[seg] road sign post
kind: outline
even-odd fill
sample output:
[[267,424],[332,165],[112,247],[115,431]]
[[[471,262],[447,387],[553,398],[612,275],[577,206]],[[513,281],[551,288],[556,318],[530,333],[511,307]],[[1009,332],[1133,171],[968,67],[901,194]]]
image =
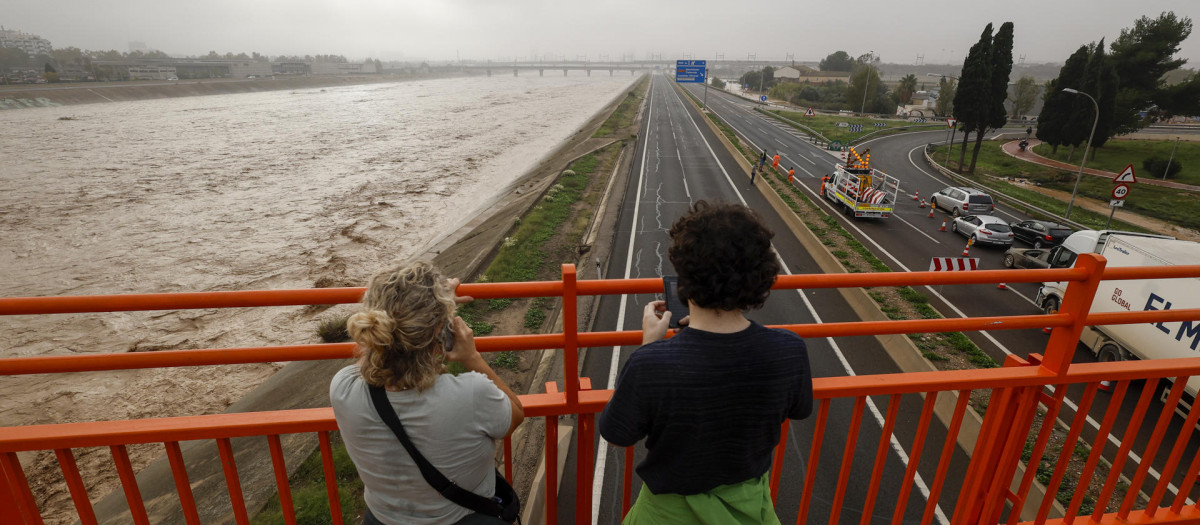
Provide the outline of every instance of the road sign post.
[[1109,229],[1117,207],[1123,207],[1124,200],[1128,195],[1130,191],[1130,184],[1135,184],[1137,181],[1132,164],[1129,164],[1113,181],[1115,185],[1112,191],[1112,198],[1110,201],[1110,215],[1106,224],[1105,229]]
[[706,76],[706,60],[677,60],[675,79],[677,83],[701,83],[705,82]]

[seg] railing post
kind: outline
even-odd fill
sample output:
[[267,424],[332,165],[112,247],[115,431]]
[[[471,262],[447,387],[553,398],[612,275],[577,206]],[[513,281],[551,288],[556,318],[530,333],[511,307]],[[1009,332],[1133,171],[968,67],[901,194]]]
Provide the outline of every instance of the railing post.
[[[1002,501],[1007,497],[1011,483],[1030,423],[1036,410],[1037,387],[1012,387],[993,390],[976,445],[972,451],[970,461],[951,522],[955,524],[977,523],[986,521],[1003,509]],[[1004,363],[1004,367],[1031,366],[1030,362],[1010,354]]]
[[564,340],[563,356],[564,368],[564,387],[568,412],[579,412],[578,407],[579,378],[578,359],[577,287],[576,272],[574,264],[562,264],[563,295],[562,306],[563,315],[562,319]]
[[18,495],[16,482],[14,480],[15,476],[10,476],[6,462],[0,461],[0,523],[5,523],[22,524],[26,523],[19,509],[17,500]]
[[1042,369],[1060,377],[1065,376],[1069,368],[1082,333],[1087,316],[1092,304],[1107,260],[1099,254],[1079,254],[1074,267],[1088,270],[1088,278],[1083,281],[1073,281],[1068,284],[1059,312],[1071,314],[1071,325],[1053,328],[1046,350],[1045,356],[1041,365]]

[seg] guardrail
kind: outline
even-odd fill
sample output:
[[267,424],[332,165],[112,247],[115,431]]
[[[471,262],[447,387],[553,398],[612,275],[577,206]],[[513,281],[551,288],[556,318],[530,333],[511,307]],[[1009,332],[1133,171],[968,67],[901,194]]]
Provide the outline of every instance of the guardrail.
[[[949,507],[951,523],[1069,523],[1087,513],[1091,523],[1200,523],[1200,508],[1193,502],[1200,457],[1183,458],[1200,412],[1195,406],[1168,445],[1167,433],[1188,377],[1200,374],[1200,358],[1110,363],[1071,364],[1084,325],[1199,321],[1200,308],[1088,314],[1100,280],[1200,278],[1200,265],[1106,269],[1103,257],[1085,253],[1072,269],[800,275],[779,276],[775,290],[918,285],[961,285],[1053,281],[1070,281],[1061,310],[1054,314],[967,318],[782,325],[806,338],[1053,327],[1043,354],[1008,359],[1003,368],[922,373],[814,378],[817,406],[805,465],[803,494],[780,497],[780,478],[785,468],[783,449],[792,426],[785,421],[770,473],[772,494],[779,512],[797,511],[798,521],[837,523],[849,496],[868,523],[877,513],[876,506],[890,505],[893,524],[903,521],[920,465],[932,478],[921,521],[927,524]],[[333,522],[342,523],[329,435],[336,427],[331,408],[5,427],[0,432],[0,522],[37,524],[44,522],[17,453],[53,450],[81,523],[99,522],[74,454],[82,447],[108,447],[134,523],[149,523],[126,447],[138,443],[163,443],[185,522],[196,525],[199,517],[179,443],[186,440],[213,440],[221,460],[232,514],[238,523],[249,522],[230,439],[256,436],[266,441],[286,521],[295,522],[279,435],[291,433],[317,433]],[[612,390],[591,390],[588,380],[578,376],[578,349],[583,348],[639,345],[640,331],[579,333],[576,303],[580,295],[649,294],[662,292],[661,279],[577,281],[574,266],[565,264],[560,282],[463,284],[457,292],[481,299],[554,296],[562,298],[563,332],[551,334],[479,337],[480,351],[563,349],[563,389],[551,382],[546,392],[521,395],[529,421],[541,418],[545,427],[546,523],[557,523],[557,418],[577,416],[576,523],[591,523],[594,417],[608,402]],[[0,299],[0,315],[16,315],[195,308],[272,306],[358,302],[362,288],[341,289]],[[164,351],[153,354],[0,358],[0,375],[97,371],[150,366],[179,366],[350,357],[350,344],[293,347]],[[1053,497],[1065,483],[1089,482],[1107,444],[1126,394],[1146,381],[1120,444],[1093,511],[1083,513],[1084,492],[1069,495],[1066,516],[1050,519]],[[1056,416],[1063,412],[1065,392],[1075,384],[1084,390],[1066,437],[1047,484],[1050,496],[1038,501],[1028,500],[1036,468],[1016,476],[1025,450],[1031,465],[1043,462]],[[1101,381],[1117,381],[1082,472],[1068,471],[1067,465],[1095,402]],[[991,389],[982,428],[966,465],[954,458],[955,444],[972,391]],[[900,418],[916,424],[902,481],[883,485],[882,472]],[[1135,442],[1157,385],[1162,377],[1175,381],[1149,438]],[[859,436],[868,396],[887,396],[886,415],[879,436]],[[857,440],[878,442],[869,479],[850,479]],[[936,403],[954,403],[944,442],[929,438]],[[622,475],[622,512],[631,506],[633,448],[625,448]],[[823,483],[833,491],[829,516],[812,516],[814,488]],[[1155,484],[1146,479],[1160,446],[1172,450]],[[1131,480],[1130,489],[1113,512],[1106,510],[1122,475]],[[839,469],[818,469],[823,449],[839,460]],[[848,427],[833,428],[830,415],[849,415]],[[900,407],[905,400],[919,400],[919,414]],[[1135,447],[1146,461],[1137,465],[1126,461]],[[1134,510],[1140,489],[1150,497],[1140,510]],[[1040,428],[1032,423],[1041,406],[1047,411]],[[923,450],[937,446],[937,459],[923,458]],[[505,458],[511,458],[512,443],[505,441]],[[506,460],[505,475],[512,477],[512,463]]]

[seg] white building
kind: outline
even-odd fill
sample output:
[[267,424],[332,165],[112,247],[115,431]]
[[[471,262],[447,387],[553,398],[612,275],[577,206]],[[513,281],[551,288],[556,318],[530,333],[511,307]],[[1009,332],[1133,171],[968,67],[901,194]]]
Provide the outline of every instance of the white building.
[[234,62],[229,65],[231,78],[245,78],[251,76],[266,77],[274,74],[271,62],[249,61]]
[[31,57],[40,54],[49,54],[52,49],[51,42],[36,35],[25,33],[20,31],[4,29],[0,26],[0,47],[13,48],[21,49]]
[[373,61],[361,63],[314,62],[309,64],[312,75],[342,75],[365,74],[373,74],[378,72]]
[[801,72],[797,69],[787,66],[786,66],[781,68],[774,70],[773,75],[775,79],[785,82],[798,82],[801,76]]
[[165,80],[177,78],[177,71],[175,67],[165,66],[146,66],[141,65],[137,66],[131,66],[127,69],[131,80]]

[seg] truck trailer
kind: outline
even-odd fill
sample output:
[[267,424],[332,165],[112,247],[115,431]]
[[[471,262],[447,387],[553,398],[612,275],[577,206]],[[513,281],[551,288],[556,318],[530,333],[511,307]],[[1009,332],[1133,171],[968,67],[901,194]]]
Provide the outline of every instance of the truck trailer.
[[[1165,236],[1106,230],[1102,231],[1084,231],[1075,232],[1049,254],[1051,268],[1071,267],[1080,253],[1097,253],[1107,258],[1107,267],[1188,265],[1200,263],[1200,243],[1179,240]],[[1200,356],[1200,320],[1190,321],[1094,326],[1085,327],[1080,341],[1102,362],[1142,359],[1186,358]],[[1200,308],[1200,278],[1106,281],[1100,283],[1091,308],[1091,312],[1117,312]],[[1047,313],[1056,312],[1062,303],[1067,282],[1045,282],[1039,290],[1036,302]],[[1191,399],[1195,399],[1200,383],[1200,378],[1191,378],[1185,390]]]

